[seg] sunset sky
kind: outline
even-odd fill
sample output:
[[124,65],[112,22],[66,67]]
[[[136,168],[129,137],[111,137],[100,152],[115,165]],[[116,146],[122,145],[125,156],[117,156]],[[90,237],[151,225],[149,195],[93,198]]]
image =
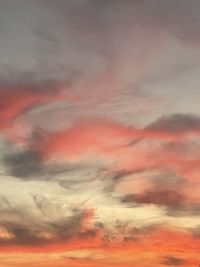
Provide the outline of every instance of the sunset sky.
[[200,0],[0,0],[0,267],[161,267],[170,266],[191,267],[200,265]]

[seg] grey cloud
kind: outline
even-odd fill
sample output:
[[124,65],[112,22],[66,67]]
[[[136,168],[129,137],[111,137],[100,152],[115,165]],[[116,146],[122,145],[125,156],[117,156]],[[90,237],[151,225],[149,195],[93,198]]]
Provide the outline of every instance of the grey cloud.
[[200,214],[200,203],[185,203],[185,204],[178,207],[175,207],[175,206],[168,209],[167,214],[168,216],[179,217],[184,216],[182,217],[187,216],[199,216]]
[[[16,2],[8,1],[1,1],[0,6],[2,23],[0,29],[0,35],[3,36],[0,53],[1,58],[0,67],[7,67],[8,73],[4,72],[5,77],[12,78],[9,74],[9,69],[15,69],[20,73],[31,73],[39,79],[57,78],[63,80],[69,73],[72,78],[72,72],[79,72],[78,73],[90,71],[94,73],[94,69],[98,72],[99,66],[101,69],[102,59],[102,53],[98,47],[100,43],[92,38],[88,37],[84,40],[85,36],[80,34],[82,25],[86,30],[93,27],[98,33],[98,22],[96,22],[96,16],[92,12],[88,12],[88,9],[82,8],[73,3],[60,1],[55,4],[49,0],[48,5],[43,1],[31,1],[28,3],[23,0],[17,0]],[[93,57],[89,56],[93,53]],[[105,65],[103,64],[103,70]],[[90,62],[91,64],[86,64]]]
[[21,72],[28,71],[37,73],[38,77],[61,77],[65,76],[67,71],[78,70],[85,73],[98,73],[99,71],[104,71],[108,63],[108,58],[111,59],[113,55],[120,53],[116,42],[123,43],[123,35],[121,39],[119,32],[130,32],[129,36],[137,36],[137,32],[134,27],[126,27],[129,25],[140,26],[149,30],[149,25],[170,32],[180,38],[193,39],[191,38],[199,39],[199,30],[200,21],[198,16],[200,9],[200,5],[197,0],[193,0],[189,2],[184,0],[168,1],[160,0],[146,1],[131,1],[127,0],[123,1],[104,1],[100,0],[90,1],[48,1],[48,5],[44,0],[36,1],[30,1],[18,0],[14,2],[10,1],[1,1],[0,5],[1,21],[0,34],[3,38],[0,52],[1,60],[1,64],[11,67],[18,68]]
[[[195,114],[174,113],[176,114],[164,115],[162,116],[157,119],[145,127],[144,130],[155,132],[163,133],[168,134],[174,134],[174,135],[178,134],[182,134],[195,131],[199,131],[200,129],[200,116],[196,114]],[[144,139],[143,138],[139,138],[132,141],[125,146],[133,146],[138,144],[139,143],[144,141]],[[173,144],[172,142],[167,144],[165,147],[172,148],[183,146],[183,144],[178,144],[174,142]]]
[[171,256],[166,256],[164,260],[163,259],[163,264],[169,266],[179,266],[184,264],[185,262],[185,260],[180,258],[178,258]]
[[39,179],[44,171],[40,156],[36,153],[31,151],[26,150],[28,151],[22,151],[17,153],[15,152],[11,154],[5,155],[4,159],[4,163],[8,168],[8,173],[13,176],[21,178],[25,180],[30,179],[34,176],[40,176],[38,177]]
[[63,239],[67,238],[76,237],[82,238],[86,237],[95,236],[96,234],[96,230],[98,229],[91,229],[93,228],[86,230],[82,229],[82,222],[84,218],[85,220],[85,215],[86,215],[85,211],[77,210],[75,210],[73,216],[72,216],[66,220],[61,220],[54,222],[50,223],[50,225],[55,231],[57,235],[62,237]]
[[165,206],[166,208],[166,214],[167,216],[176,217],[197,216],[199,216],[200,212],[200,204],[198,203],[193,203],[191,202],[187,203],[187,196],[179,192],[174,188],[174,189],[167,190],[161,189],[156,189],[151,191],[147,191],[141,194],[127,194],[121,197],[120,200],[123,204],[127,204],[131,207],[144,204],[152,204],[160,206]]
[[147,204],[163,205],[169,207],[176,207],[182,205],[184,201],[184,196],[181,194],[175,191],[171,190],[159,190],[161,191],[155,190],[157,191],[148,191],[143,194],[139,195],[136,195],[130,194],[123,197],[122,198],[122,202],[124,203],[133,202]]
[[188,131],[199,130],[200,128],[200,118],[198,115],[186,114],[181,113],[179,114],[174,114],[166,116],[163,116],[154,122],[149,125],[146,129],[154,131],[157,131],[167,133],[175,133],[173,134],[179,133],[183,133]]
[[[131,180],[138,179],[145,181],[152,186],[139,194],[135,194],[131,193],[121,197],[121,201],[124,203],[149,203],[161,205],[165,205],[169,207],[174,207],[182,205],[184,201],[185,197],[182,192],[183,186],[187,186],[187,182],[183,178],[179,177],[171,170],[163,168],[164,169],[155,168],[143,170],[136,172],[132,172]],[[123,180],[121,180],[121,181],[123,185]]]
[[[53,79],[55,78],[51,77],[48,79],[42,78],[44,79],[39,79],[33,74],[35,73],[27,72],[20,72],[19,70],[10,68],[2,67],[0,71],[0,91],[3,97],[6,92],[9,93],[9,92],[14,94],[15,92],[16,91],[20,93],[24,93],[25,96],[29,94],[30,95],[35,93],[36,94],[41,94],[41,96],[45,95],[52,96],[57,96],[63,89],[63,85],[67,86],[70,82],[67,75],[64,80],[58,79]],[[9,73],[8,78],[7,76],[3,74]],[[6,101],[6,99],[1,99],[1,101]]]
[[4,227],[12,237],[13,238],[9,239],[0,238],[0,246],[10,245],[11,244],[16,245],[14,244],[20,245],[24,245],[28,246],[32,245],[33,246],[37,244],[38,245],[48,243],[48,239],[43,238],[39,236],[39,232],[31,230],[27,227],[23,227],[22,225],[14,225],[16,224],[6,222],[4,225],[4,223],[0,223],[0,225]]
[[83,239],[89,237],[94,237],[98,229],[91,227],[87,229],[83,229],[82,224],[83,220],[87,219],[86,215],[87,211],[80,209],[74,209],[71,216],[61,218],[43,222],[31,216],[29,211],[26,215],[24,210],[22,213],[21,218],[22,222],[6,219],[1,218],[0,223],[0,227],[4,227],[10,236],[9,238],[0,237],[0,246],[12,245],[35,246],[54,244],[61,241],[67,241],[75,237]]
[[[5,168],[5,174],[12,175],[10,176],[16,177],[25,181],[38,180],[50,180],[54,179],[64,187],[70,185],[80,182],[80,180],[74,179],[70,176],[82,172],[87,172],[88,168],[91,176],[91,172],[96,169],[86,165],[82,164],[59,163],[57,162],[46,163],[43,159],[40,154],[35,148],[37,140],[41,138],[41,132],[35,131],[32,133],[33,137],[28,141],[29,148],[25,149],[20,149],[14,146],[13,144],[9,143],[8,144],[5,151],[2,154],[2,161]],[[62,178],[58,179],[57,176],[63,176],[63,174],[67,174],[66,179]]]

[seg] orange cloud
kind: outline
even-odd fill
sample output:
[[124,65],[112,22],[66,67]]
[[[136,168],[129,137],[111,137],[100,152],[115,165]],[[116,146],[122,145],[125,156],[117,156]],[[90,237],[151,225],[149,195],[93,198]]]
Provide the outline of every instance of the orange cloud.
[[[23,261],[26,261],[27,258],[24,253],[32,254],[32,262],[37,262],[38,266],[40,266],[41,255],[44,255],[43,267],[49,266],[53,266],[54,261],[56,266],[66,266],[63,264],[69,264],[74,267],[87,266],[103,267],[112,266],[127,267],[134,266],[139,267],[146,266],[154,266],[159,267],[167,265],[191,266],[198,263],[200,242],[199,238],[193,236],[187,232],[163,228],[158,228],[150,232],[140,232],[133,233],[133,239],[127,240],[121,243],[113,241],[104,243],[101,235],[97,238],[81,240],[74,240],[68,243],[51,246],[32,248],[20,248],[15,247],[7,249],[1,250],[0,257],[8,255],[12,258],[14,254],[16,260],[18,256],[21,261],[21,266],[23,266]],[[9,266],[19,266],[15,264],[13,259],[13,265]],[[55,258],[49,259],[53,254]]]
[[10,86],[12,87],[5,86],[5,88],[1,88],[0,91],[0,107],[1,111],[0,120],[0,129],[3,129],[11,126],[12,122],[23,112],[34,105],[39,104],[46,103],[60,99],[60,95],[58,94],[56,95],[52,93],[51,88],[49,93],[47,90],[42,89],[32,88],[30,86],[26,86],[22,85],[21,87],[20,83],[18,86]]
[[199,169],[199,158],[198,154],[194,154],[194,157],[190,152],[183,154],[166,145],[171,142],[175,144],[180,144],[184,140],[179,138],[184,137],[187,141],[188,134],[191,135],[191,132],[175,132],[170,133],[151,129],[138,129],[130,127],[126,127],[122,125],[102,120],[98,120],[96,121],[85,121],[76,123],[66,130],[60,132],[43,134],[34,142],[34,149],[38,151],[46,160],[59,156],[69,161],[86,159],[91,156],[103,159],[111,160],[111,162],[115,163],[115,168],[120,169],[133,171],[152,168],[164,168],[173,169],[177,175],[180,175],[186,178],[195,180],[197,178]]
[[117,123],[112,122],[105,120],[97,119],[93,120],[77,122],[68,129],[60,132],[52,133],[45,137],[44,144],[41,141],[41,145],[43,145],[42,150],[46,156],[56,153],[66,154],[66,150],[67,152],[72,154],[83,152],[105,150],[107,146],[107,148],[114,147],[126,146],[133,144],[130,142],[137,142],[143,140],[168,141],[179,142],[182,140],[186,139],[192,135],[196,136],[196,134],[199,135],[199,131],[195,129],[187,129],[183,131],[179,131],[175,132],[161,129],[161,130],[150,128],[139,129],[131,127],[124,126]]

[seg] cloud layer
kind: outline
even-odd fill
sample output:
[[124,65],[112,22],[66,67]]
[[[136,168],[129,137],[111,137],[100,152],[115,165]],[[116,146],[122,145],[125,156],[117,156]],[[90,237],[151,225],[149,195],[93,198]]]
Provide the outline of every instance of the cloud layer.
[[105,267],[194,266],[199,264],[199,240],[200,199],[199,194],[200,152],[200,117],[199,96],[200,54],[199,17],[200,5],[198,0],[171,0],[133,1],[103,0],[43,1],[8,0],[0,2],[0,35],[2,40],[0,50],[0,176],[1,183],[0,194],[0,266],[5,267],[31,266],[44,267],[80,267],[84,266]]

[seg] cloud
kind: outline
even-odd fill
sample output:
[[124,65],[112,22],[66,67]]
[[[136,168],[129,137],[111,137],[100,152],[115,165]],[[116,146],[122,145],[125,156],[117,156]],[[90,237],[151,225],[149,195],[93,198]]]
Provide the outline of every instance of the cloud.
[[32,151],[28,151],[13,152],[15,153],[8,154],[4,156],[4,163],[8,169],[8,173],[13,176],[21,178],[25,180],[31,179],[31,178],[36,176],[39,180],[41,177],[43,173],[44,175],[44,167],[41,160],[40,156],[36,153]]
[[85,156],[92,154],[106,155],[110,156],[121,151],[131,151],[130,145],[135,145],[133,149],[138,147],[143,142],[151,140],[153,142],[157,142],[158,146],[162,141],[169,142],[177,142],[187,140],[188,136],[191,135],[195,137],[199,135],[199,118],[195,116],[185,115],[179,115],[175,114],[167,118],[161,118],[144,129],[129,127],[116,123],[105,120],[95,120],[79,121],[73,124],[67,129],[58,132],[48,133],[41,138],[39,137],[36,149],[40,150],[40,152],[46,158],[50,157],[54,154],[57,154],[61,156],[73,158]]
[[[48,163],[45,162],[39,152],[35,150],[32,146],[32,140],[30,139],[27,147],[23,148],[16,146],[12,143],[8,143],[2,154],[2,162],[5,168],[5,174],[21,179],[25,181],[38,180],[45,180],[47,181],[54,180],[64,187],[68,187],[81,182],[86,182],[91,180],[95,173],[100,171],[100,166],[91,166],[84,163],[73,164],[66,162],[57,162],[53,161]],[[73,176],[77,176],[76,180]],[[85,176],[85,179],[82,177]]]
[[[92,218],[92,214],[90,209],[86,210],[74,209],[71,216],[61,218],[57,219],[51,217],[51,221],[47,222],[41,222],[33,217],[28,219],[29,214],[31,216],[30,212],[25,215],[25,211],[21,211],[22,213],[21,215],[23,219],[22,223],[7,220],[2,218],[0,221],[0,246],[2,250],[5,247],[20,246],[37,247],[43,246],[47,246],[53,244],[57,244],[65,242],[69,242],[74,239],[80,239],[95,238],[97,234],[98,230],[91,225],[90,227],[90,221]],[[37,202],[37,206],[42,212],[44,204],[38,203],[38,198],[34,197],[36,204]],[[42,202],[48,201],[44,199],[41,199]],[[18,211],[12,210],[12,214],[13,213]],[[46,204],[50,205],[50,202]],[[51,213],[50,208],[48,209]]]
[[183,265],[185,262],[185,260],[169,256],[165,257],[165,258],[163,262],[163,264],[169,266],[167,265],[172,266],[176,266]]
[[[143,188],[140,188],[141,192],[137,192],[138,188],[132,188],[131,183],[127,185],[130,193],[127,194],[123,194],[123,190],[121,190],[119,199],[122,203],[127,204],[132,207],[139,205],[154,205],[162,207],[165,207],[165,211],[166,215],[172,217],[172,218],[179,217],[199,216],[199,200],[194,201],[190,193],[188,194],[186,189],[189,184],[183,180],[181,185],[180,179],[176,179],[172,184],[172,181],[164,181],[168,177],[164,176],[158,181],[156,176],[154,177],[147,179],[151,179],[150,183],[142,184]],[[123,180],[120,185],[123,189],[123,183],[127,184]],[[137,193],[131,193],[135,191]],[[118,192],[120,188],[119,186]]]
[[173,114],[168,116],[164,116],[160,118],[156,121],[150,124],[147,128],[147,129],[158,132],[162,133],[162,132],[166,133],[177,134],[192,133],[199,132],[200,128],[200,118],[198,115],[184,114]]
[[[1,149],[0,162],[1,183],[0,194],[0,252],[42,252],[47,253],[42,262],[35,260],[35,256],[30,256],[33,261],[30,265],[67,266],[127,266],[194,265],[199,256],[199,238],[191,234],[198,224],[199,216],[199,168],[200,164],[199,147],[200,124],[198,99],[199,49],[199,17],[200,5],[198,0],[154,0],[148,1],[106,0],[32,1],[19,0],[15,2],[9,0],[0,2],[0,34],[1,38],[0,59],[0,142],[8,144]],[[50,252],[70,252],[67,258],[59,253],[52,256]],[[18,265],[22,266],[19,254]],[[7,260],[6,265],[12,265]]]
[[[33,161],[30,166],[34,166],[34,170],[40,169],[48,167],[49,160],[57,159],[68,165],[63,169],[68,169],[69,165],[78,165],[82,162],[87,165],[89,163],[95,166],[99,162],[102,168],[107,168],[117,173],[141,172],[156,169],[161,169],[172,170],[176,176],[188,179],[195,179],[199,164],[199,157],[193,145],[188,142],[188,131],[190,132],[189,136],[193,136],[193,138],[197,138],[196,134],[199,131],[194,130],[194,120],[196,126],[196,119],[191,121],[191,117],[184,116],[182,117],[174,115],[172,119],[167,119],[167,123],[161,119],[151,125],[153,129],[139,129],[131,127],[127,127],[118,123],[111,122],[103,120],[90,121],[79,121],[73,124],[68,128],[64,130],[56,132],[41,131],[37,131],[33,134],[31,139],[27,142],[26,146],[30,147],[30,151],[25,151],[25,156],[16,153],[16,157],[20,156],[15,163],[14,156],[6,155],[5,162],[8,168],[9,163],[12,163],[14,167],[10,166],[11,170],[19,170],[20,166],[19,161],[27,156]],[[140,141],[128,146],[133,138],[140,138]],[[189,120],[189,126],[186,127],[184,122]],[[45,165],[40,166],[39,159]],[[179,122],[174,125],[177,118]],[[32,176],[31,172],[26,176]],[[157,123],[160,129],[156,128]],[[160,125],[166,125],[162,127]],[[36,160],[38,165],[36,166]]]
[[133,202],[147,204],[163,205],[169,207],[176,207],[182,205],[184,201],[184,195],[182,195],[182,194],[172,190],[156,190],[154,191],[148,191],[143,194],[139,195],[128,195],[122,198],[122,202],[126,203]]
[[60,92],[62,89],[62,87],[54,82],[48,81],[36,83],[34,81],[33,85],[30,80],[26,82],[20,82],[2,83],[0,86],[0,106],[1,110],[0,121],[0,128],[3,129],[8,128],[13,126],[15,120],[17,119],[28,110],[38,105],[43,104],[47,104],[47,103],[61,99]]
[[168,209],[167,214],[168,215],[174,217],[178,217],[195,216],[199,216],[200,214],[200,204],[198,203],[189,203],[191,202],[187,203],[188,202],[184,203],[179,207],[174,207],[170,209]]

